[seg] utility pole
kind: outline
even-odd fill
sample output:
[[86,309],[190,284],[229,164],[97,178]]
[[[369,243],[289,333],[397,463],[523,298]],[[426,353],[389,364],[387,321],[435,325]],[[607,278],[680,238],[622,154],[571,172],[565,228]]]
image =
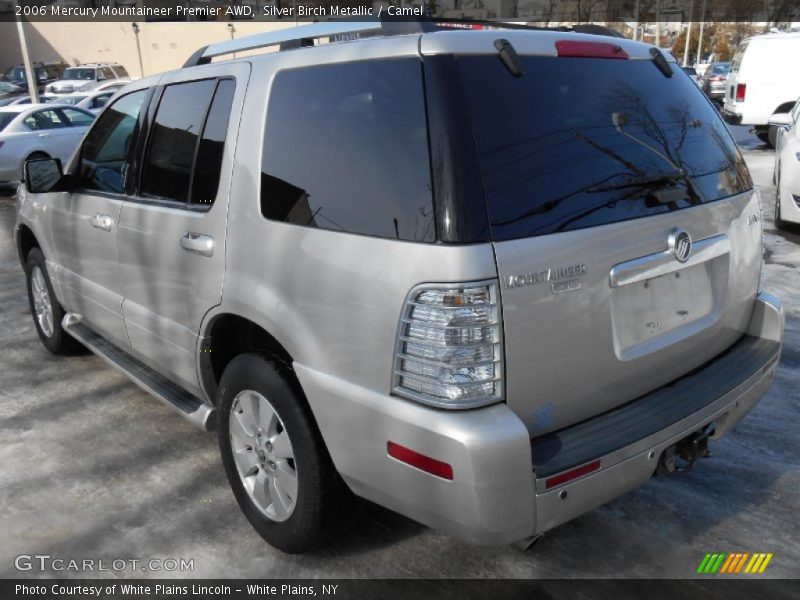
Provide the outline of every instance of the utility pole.
[[17,17],[17,26],[24,66],[25,68],[31,102],[33,104],[39,103],[38,84],[32,66],[22,21],[20,17]]
[[660,0],[655,0],[655,16],[656,20],[655,27],[655,38],[654,45],[660,49],[661,28],[660,15]]
[[704,26],[707,4],[707,0],[703,0],[701,15],[699,36],[697,54],[697,61],[702,60],[702,52],[703,40]]
[[637,42],[638,34],[639,23],[640,13],[640,0],[636,0],[635,5],[634,23],[633,32],[633,40]]
[[690,38],[692,26],[692,21],[694,0],[691,0],[690,7],[687,24],[686,35],[685,47],[684,51],[683,64],[684,67],[688,66],[688,61],[690,42]]
[[138,60],[140,69],[140,77],[144,78],[142,54],[139,37],[140,29],[137,23],[133,21],[132,28],[135,36],[137,51]]

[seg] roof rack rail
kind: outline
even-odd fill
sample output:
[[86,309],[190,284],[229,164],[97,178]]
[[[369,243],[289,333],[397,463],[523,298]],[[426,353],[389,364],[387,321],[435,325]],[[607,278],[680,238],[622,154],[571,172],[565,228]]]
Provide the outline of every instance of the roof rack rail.
[[311,40],[324,37],[372,31],[381,29],[381,22],[376,20],[368,22],[324,22],[287,28],[211,44],[196,51],[184,64],[184,68],[209,63],[213,57],[274,46],[297,47],[304,45],[303,40]]
[[212,58],[219,56],[274,46],[279,46],[282,51],[314,45],[314,39],[342,35],[375,32],[385,35],[397,35],[430,32],[438,29],[438,25],[455,24],[480,25],[502,29],[544,30],[557,31],[574,31],[610,35],[620,35],[607,27],[593,26],[595,30],[589,31],[580,26],[566,27],[538,27],[529,25],[481,20],[420,17],[414,19],[393,17],[384,14],[380,20],[362,21],[326,21],[282,29],[215,43],[199,48],[182,66],[186,68],[210,63]]

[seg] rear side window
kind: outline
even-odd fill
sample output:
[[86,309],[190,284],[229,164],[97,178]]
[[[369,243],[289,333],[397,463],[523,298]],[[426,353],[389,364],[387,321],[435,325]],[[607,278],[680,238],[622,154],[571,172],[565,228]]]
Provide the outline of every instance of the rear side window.
[[122,78],[129,77],[129,75],[126,69],[122,66],[118,65],[113,68],[113,69],[118,77]]
[[[522,57],[525,76],[513,77],[496,56],[458,57],[476,141],[493,239],[505,240],[584,228],[672,211],[730,196],[753,187],[742,158],[715,110],[689,78],[681,76],[665,77],[651,61],[540,57]],[[689,177],[675,177],[676,194],[654,196],[654,186],[625,185],[629,182],[683,172]]]
[[261,213],[267,218],[303,226],[410,241],[433,241],[434,223],[421,66],[417,59],[392,59],[354,62],[289,70],[278,73],[273,83],[269,102],[262,160],[261,195]]
[[0,113],[0,131],[3,131],[9,123],[11,123],[17,115],[17,113]]
[[65,108],[58,111],[65,116],[68,123],[75,127],[85,127],[89,125],[93,122],[94,118],[92,115],[83,112],[79,110]]

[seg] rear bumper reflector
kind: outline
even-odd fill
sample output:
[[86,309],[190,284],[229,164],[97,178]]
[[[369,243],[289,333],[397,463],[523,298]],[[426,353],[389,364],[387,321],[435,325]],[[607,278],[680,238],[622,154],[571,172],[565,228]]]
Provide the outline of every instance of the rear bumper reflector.
[[600,469],[601,463],[599,459],[549,478],[546,481],[546,488],[549,489],[563,484]]
[[448,480],[453,480],[453,470],[450,464],[440,461],[419,453],[396,443],[389,441],[387,444],[387,452],[389,456],[432,475]]

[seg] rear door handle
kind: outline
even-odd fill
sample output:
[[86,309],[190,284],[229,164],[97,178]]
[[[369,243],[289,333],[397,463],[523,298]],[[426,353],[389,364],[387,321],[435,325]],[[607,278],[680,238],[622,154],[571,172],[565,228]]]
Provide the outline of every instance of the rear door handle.
[[48,133],[39,133],[38,136],[40,138],[46,138],[50,137],[50,134]]
[[100,229],[104,231],[110,232],[112,228],[113,224],[113,220],[111,216],[104,214],[97,213],[90,220],[90,224],[95,228]]
[[208,257],[212,257],[214,250],[214,239],[210,236],[202,234],[190,232],[186,232],[180,239],[180,244],[183,249],[190,253]]

